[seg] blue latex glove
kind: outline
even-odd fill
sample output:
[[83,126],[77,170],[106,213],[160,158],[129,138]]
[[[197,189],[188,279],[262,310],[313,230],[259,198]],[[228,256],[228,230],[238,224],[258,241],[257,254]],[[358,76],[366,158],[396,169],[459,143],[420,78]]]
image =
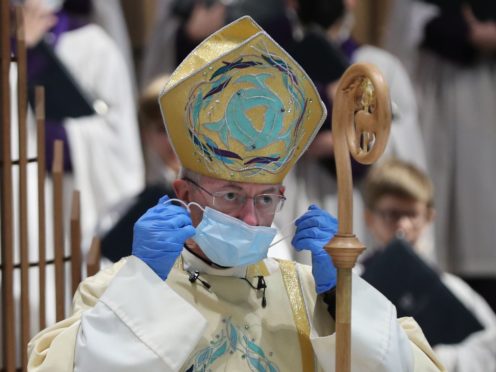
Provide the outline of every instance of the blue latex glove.
[[159,201],[157,205],[149,209],[134,225],[134,233],[132,250],[132,254],[146,263],[162,280],[166,279],[176,260],[182,251],[185,241],[194,235],[195,231],[188,211],[184,208],[171,203],[163,204],[165,201],[169,200],[168,196],[164,196]]
[[310,250],[312,254],[312,273],[315,281],[317,294],[321,294],[336,286],[336,269],[333,264],[331,258],[322,247],[336,234],[338,225],[338,220],[315,205],[312,204],[306,213],[295,221],[296,229],[295,235],[291,243],[297,251],[306,250]]

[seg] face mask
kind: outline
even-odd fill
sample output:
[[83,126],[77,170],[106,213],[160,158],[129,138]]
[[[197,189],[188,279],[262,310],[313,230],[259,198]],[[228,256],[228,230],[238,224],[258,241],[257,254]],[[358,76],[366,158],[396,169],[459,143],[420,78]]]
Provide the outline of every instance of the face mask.
[[207,257],[213,262],[221,266],[230,267],[253,264],[267,257],[269,247],[277,232],[274,228],[262,226],[251,226],[240,220],[206,206],[201,223],[196,228],[196,233],[193,239],[200,247]]
[[177,201],[189,208],[192,204],[199,207],[204,211],[202,220],[196,228],[196,233],[193,239],[200,247],[207,257],[213,262],[221,266],[228,267],[242,266],[256,263],[267,257],[268,250],[277,232],[275,228],[260,226],[251,226],[240,220],[208,207],[204,209],[196,203],[187,204],[177,199],[171,199],[166,202]]

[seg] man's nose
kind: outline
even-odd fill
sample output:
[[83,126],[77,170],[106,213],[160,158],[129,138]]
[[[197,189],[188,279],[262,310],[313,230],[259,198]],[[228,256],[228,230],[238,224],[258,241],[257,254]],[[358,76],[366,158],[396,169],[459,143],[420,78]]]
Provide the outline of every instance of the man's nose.
[[241,210],[240,210],[238,218],[249,225],[256,226],[258,226],[258,218],[256,214],[256,210],[253,201],[253,199],[248,199],[245,203]]

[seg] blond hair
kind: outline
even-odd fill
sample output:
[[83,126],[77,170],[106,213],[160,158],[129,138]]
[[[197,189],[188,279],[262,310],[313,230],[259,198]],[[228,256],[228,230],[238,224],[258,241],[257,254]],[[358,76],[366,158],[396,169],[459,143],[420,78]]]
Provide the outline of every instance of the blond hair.
[[398,159],[392,158],[381,163],[373,167],[364,181],[363,188],[363,196],[365,204],[369,209],[373,210],[380,198],[387,195],[391,195],[425,203],[427,207],[431,208],[434,204],[433,197],[434,192],[432,183],[428,175],[412,164]]

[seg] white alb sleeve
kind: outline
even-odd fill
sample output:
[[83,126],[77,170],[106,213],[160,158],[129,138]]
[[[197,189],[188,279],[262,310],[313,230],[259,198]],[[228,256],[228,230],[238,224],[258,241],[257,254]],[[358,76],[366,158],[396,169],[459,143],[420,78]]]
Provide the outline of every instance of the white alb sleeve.
[[94,308],[86,311],[82,314],[81,324],[77,338],[75,357],[75,371],[85,372],[114,371],[126,372],[145,371],[149,372],[160,371],[176,371],[180,369],[200,339],[206,327],[206,320],[197,310],[177,294],[144,263],[136,257],[129,257],[125,266],[120,270]]
[[[351,335],[352,339],[351,352],[351,372],[379,371],[386,372],[409,372],[414,371],[413,355],[409,339],[398,323],[396,317],[396,309],[384,296],[358,276],[353,273],[352,286],[352,314]],[[311,320],[311,329],[310,338],[318,361],[323,370],[327,372],[335,372],[335,348],[336,340],[335,333],[330,335],[319,335]]]

